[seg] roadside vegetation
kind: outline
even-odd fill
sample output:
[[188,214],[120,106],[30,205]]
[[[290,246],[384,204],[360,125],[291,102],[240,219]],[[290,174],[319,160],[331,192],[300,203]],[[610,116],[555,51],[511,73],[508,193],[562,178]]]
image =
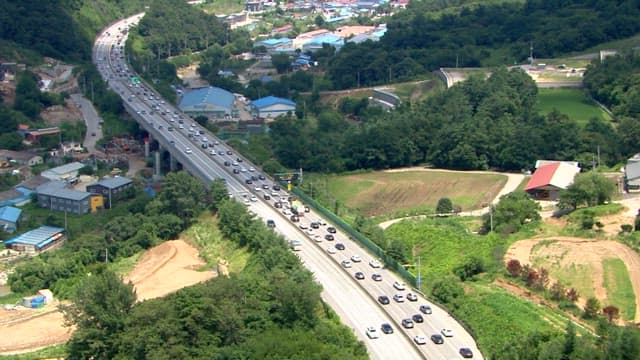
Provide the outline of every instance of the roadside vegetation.
[[584,127],[593,116],[603,121],[612,121],[611,116],[586,96],[583,90],[570,88],[564,89],[539,89],[537,109],[543,114],[551,113],[555,109],[566,115],[580,126]]

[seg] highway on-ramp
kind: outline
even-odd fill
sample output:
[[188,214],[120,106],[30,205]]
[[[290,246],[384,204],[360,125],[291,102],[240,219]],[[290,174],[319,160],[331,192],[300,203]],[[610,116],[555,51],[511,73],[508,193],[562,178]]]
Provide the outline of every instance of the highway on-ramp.
[[[256,167],[161,97],[152,88],[141,82],[125,61],[124,44],[129,28],[138,22],[143,13],[111,24],[99,35],[95,43],[93,57],[98,69],[111,88],[122,97],[125,108],[141,126],[191,174],[208,183],[220,178],[225,180],[230,193],[264,221],[273,220],[276,230],[288,240],[299,240],[301,245],[297,253],[303,263],[323,287],[322,297],[365,344],[373,359],[461,359],[461,348],[470,348],[474,358],[482,358],[474,340],[462,326],[446,312],[409,288],[402,289],[402,280],[395,274],[385,269],[363,248],[312,210],[301,212],[298,219],[292,218],[290,196]],[[447,334],[442,344],[437,345],[430,339],[433,334]],[[383,323],[389,323],[395,331],[391,334],[383,334],[380,327]],[[402,325],[404,319],[419,319],[416,315],[422,316],[423,322]],[[377,338],[369,338],[366,331],[369,326],[376,330]],[[391,301],[384,306],[377,299],[385,294]],[[416,336],[425,338],[424,344],[415,344]],[[363,272],[364,280],[355,279],[355,272]],[[373,273],[382,276],[378,282],[372,279]],[[335,250],[338,243],[344,245],[344,250]],[[421,311],[420,306],[428,306],[429,310]]]

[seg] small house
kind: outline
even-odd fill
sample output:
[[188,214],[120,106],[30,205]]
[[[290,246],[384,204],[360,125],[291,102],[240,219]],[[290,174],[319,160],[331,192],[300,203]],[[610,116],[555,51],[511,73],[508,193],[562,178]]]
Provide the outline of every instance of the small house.
[[565,189],[572,184],[576,175],[580,172],[580,168],[571,163],[559,161],[540,166],[534,173],[525,187],[525,191],[531,195],[536,200],[557,200],[559,196],[559,192]]

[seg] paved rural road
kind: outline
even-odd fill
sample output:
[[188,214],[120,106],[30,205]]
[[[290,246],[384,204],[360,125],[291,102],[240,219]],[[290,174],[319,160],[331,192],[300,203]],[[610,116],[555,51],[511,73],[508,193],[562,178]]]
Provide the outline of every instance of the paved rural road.
[[87,127],[87,131],[83,145],[88,151],[91,154],[96,152],[95,146],[97,139],[102,138],[102,130],[99,124],[100,118],[96,110],[91,102],[80,94],[72,94],[71,97],[75,103],[79,105],[82,114]]
[[[387,171],[392,172],[415,171],[423,171],[430,172],[428,171],[446,172],[463,173],[468,174],[468,173],[500,175],[507,176],[507,181],[500,192],[495,197],[492,202],[494,204],[498,203],[500,197],[514,191],[522,182],[524,178],[524,174],[506,173],[483,171],[460,171],[440,169],[434,169],[419,167],[412,167],[410,168],[387,170]],[[380,223],[379,225],[382,229],[386,229],[391,225],[406,219],[424,219],[429,215],[419,215],[393,219]],[[461,216],[481,216],[488,212],[489,208],[485,207],[480,209],[471,211],[462,212],[457,215]]]

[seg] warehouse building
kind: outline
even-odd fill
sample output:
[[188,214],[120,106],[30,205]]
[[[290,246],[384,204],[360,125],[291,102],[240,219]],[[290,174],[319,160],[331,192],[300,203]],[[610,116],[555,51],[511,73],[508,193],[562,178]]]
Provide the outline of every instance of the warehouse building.
[[64,234],[64,229],[50,226],[42,226],[38,228],[22,234],[4,242],[5,245],[11,249],[33,255],[51,248],[63,242],[66,238]]
[[41,177],[42,176],[52,181],[63,180],[61,181],[73,182],[77,180],[80,169],[84,167],[85,165],[79,162],[73,162],[64,165],[46,170],[41,173]]
[[40,186],[36,189],[37,199],[37,203],[40,207],[47,208],[52,210],[69,212],[70,213],[80,215],[90,212],[91,208],[91,194],[87,192],[78,191],[65,188],[67,182],[61,181],[51,181]]
[[296,103],[288,99],[271,96],[266,97],[262,98],[252,101],[252,104],[254,115],[260,118],[274,118],[281,115],[285,115],[289,112],[293,113],[296,108]]
[[114,177],[110,178],[104,178],[96,183],[88,185],[86,188],[87,192],[104,196],[104,203],[106,208],[111,208],[112,203],[122,198],[127,190],[133,187],[133,181],[125,177]]
[[179,104],[179,108],[185,113],[193,117],[200,116],[207,116],[210,120],[223,119],[227,119],[238,116],[238,111],[235,105],[235,97],[232,93],[220,88],[214,87],[204,87],[184,94]]

